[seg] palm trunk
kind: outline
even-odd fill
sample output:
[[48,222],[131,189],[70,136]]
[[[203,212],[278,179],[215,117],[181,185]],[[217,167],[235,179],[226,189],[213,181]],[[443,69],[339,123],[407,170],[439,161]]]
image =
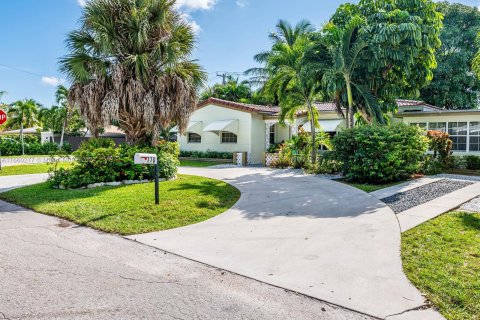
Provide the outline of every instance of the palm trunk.
[[307,100],[309,112],[310,114],[309,118],[310,118],[311,131],[312,141],[311,160],[312,164],[315,164],[316,162],[317,155],[316,144],[316,134],[315,119],[313,109],[311,104],[309,100]]
[[349,119],[349,124],[350,128],[353,128],[354,126],[354,121],[353,102],[353,97],[350,80],[348,79],[350,78],[346,77],[347,95],[348,101]]
[[349,106],[347,106],[345,114],[346,126],[347,130],[349,128],[351,128],[350,123],[350,116],[349,118],[350,109],[347,107]]
[[59,149],[62,149],[64,141],[64,137],[66,124],[66,120],[64,120],[63,126],[62,128],[60,140]]
[[20,136],[22,148],[22,155],[25,155],[24,141],[23,130],[23,121],[20,125]]

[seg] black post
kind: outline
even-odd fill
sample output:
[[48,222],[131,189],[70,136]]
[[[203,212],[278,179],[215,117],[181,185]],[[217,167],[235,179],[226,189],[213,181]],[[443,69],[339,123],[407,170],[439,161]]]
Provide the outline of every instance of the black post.
[[159,169],[158,164],[159,163],[155,164],[155,204],[158,205],[159,205]]

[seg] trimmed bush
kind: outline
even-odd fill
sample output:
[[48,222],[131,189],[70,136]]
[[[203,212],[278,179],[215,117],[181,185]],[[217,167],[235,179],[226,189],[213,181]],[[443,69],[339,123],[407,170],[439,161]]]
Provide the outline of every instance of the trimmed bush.
[[386,183],[405,179],[420,171],[425,152],[428,150],[428,140],[420,128],[413,126],[408,126],[403,125],[381,126],[361,126],[343,131],[338,134],[333,138],[333,142],[335,150],[334,154],[334,158],[341,163],[341,169],[347,180],[353,180],[361,182],[374,183]]
[[[156,153],[158,158],[160,178],[171,179],[175,177],[179,163],[177,154],[178,146],[174,143],[167,143],[159,147],[143,147],[123,145],[115,147],[113,141],[107,141],[110,139],[101,139],[106,140],[99,143],[88,141],[82,144],[74,154],[76,162],[72,168],[67,170],[63,169],[55,170],[51,176],[50,180],[53,187],[62,187],[74,189],[84,187],[90,184],[105,182],[119,182],[127,180],[154,180],[154,171],[153,166],[144,166],[134,164],[134,157],[135,153]],[[106,147],[96,147],[101,145]]]
[[[36,143],[25,143],[24,147],[25,151],[25,155],[49,155],[58,151],[58,146],[54,143],[49,142],[44,144]],[[0,151],[3,156],[18,156],[22,155],[22,146],[20,142],[10,140],[6,140],[2,139],[0,142]]]
[[479,156],[469,155],[470,156],[465,156],[464,159],[466,163],[466,168],[470,170],[480,170],[480,158]]
[[180,151],[179,155],[181,156],[179,157],[192,158],[198,158],[217,159],[232,159],[233,157],[233,153],[231,152],[219,152],[208,150],[206,152],[198,151]]

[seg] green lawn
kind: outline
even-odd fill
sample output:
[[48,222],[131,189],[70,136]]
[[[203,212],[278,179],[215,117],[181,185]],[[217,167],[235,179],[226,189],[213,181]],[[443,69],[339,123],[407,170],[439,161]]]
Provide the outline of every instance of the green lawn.
[[0,194],[0,198],[32,209],[38,212],[52,215],[67,219],[76,223],[104,231],[126,235],[170,229],[200,222],[224,212],[234,204],[240,198],[240,192],[235,188],[223,182],[215,180],[193,176],[179,175],[177,180],[160,183],[160,206],[154,206],[154,183],[133,185],[118,187],[103,187],[92,189],[70,190],[54,190],[46,183],[25,187]]
[[405,272],[414,285],[427,295],[427,297],[442,313],[448,320],[480,320],[480,213],[472,214],[457,212],[450,212],[406,232],[402,236],[402,257]]
[[344,180],[339,179],[335,181],[341,182],[369,193],[379,190],[396,185],[403,183],[404,181],[390,183],[384,184],[366,184],[360,183],[348,182]]
[[187,160],[180,160],[180,166],[189,167],[207,167],[217,165],[222,163],[212,162],[203,161]]
[[[46,163],[40,164],[31,164],[7,166],[2,166],[2,170],[0,170],[0,176],[21,175],[28,174],[47,173],[53,165]],[[59,163],[57,168],[68,168],[73,164],[69,163]]]

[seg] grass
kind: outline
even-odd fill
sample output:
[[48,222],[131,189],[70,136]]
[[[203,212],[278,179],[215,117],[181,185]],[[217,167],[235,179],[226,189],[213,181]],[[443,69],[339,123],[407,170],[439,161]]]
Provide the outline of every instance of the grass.
[[217,165],[222,163],[204,161],[188,160],[180,160],[180,166],[189,167],[207,167]]
[[343,183],[359,189],[369,193],[389,187],[397,185],[402,183],[406,181],[402,181],[384,184],[367,184],[361,183],[349,182],[345,180],[339,179],[341,180],[335,180]]
[[[30,174],[47,173],[53,165],[46,163],[40,164],[23,165],[2,166],[2,170],[0,170],[0,176],[22,175],[26,174]],[[68,168],[73,164],[66,162],[64,163],[59,163],[57,168]]]
[[92,189],[68,190],[52,190],[47,182],[13,190],[0,194],[1,199],[18,204],[38,212],[64,218],[79,224],[107,232],[127,235],[157,231],[180,227],[200,222],[224,212],[234,204],[240,198],[240,192],[235,188],[223,182],[211,179],[193,176],[179,175],[177,180],[160,183],[160,206],[155,206],[154,201],[154,183],[114,187],[103,187]]
[[405,272],[414,285],[418,287],[448,320],[470,319],[475,320],[480,319],[480,213],[472,214],[461,212],[451,212],[421,225],[404,233],[402,237],[402,257]]

